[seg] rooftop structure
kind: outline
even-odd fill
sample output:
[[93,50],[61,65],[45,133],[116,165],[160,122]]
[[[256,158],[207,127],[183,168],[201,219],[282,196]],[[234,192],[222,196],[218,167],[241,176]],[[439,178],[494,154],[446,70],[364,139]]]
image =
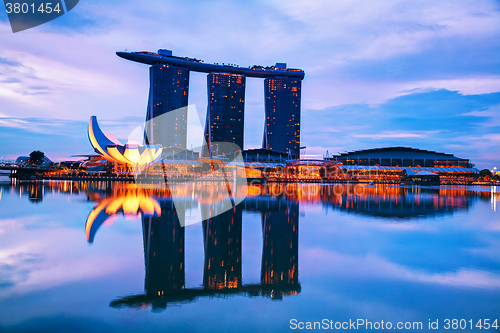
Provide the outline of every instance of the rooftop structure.
[[186,68],[191,71],[207,73],[220,72],[243,75],[249,77],[265,78],[272,77],[283,76],[300,79],[304,79],[305,74],[303,70],[299,69],[286,68],[286,63],[277,63],[276,65],[267,67],[256,65],[249,67],[242,67],[232,64],[213,64],[205,63],[201,60],[194,58],[173,56],[172,51],[160,49],[157,53],[145,51],[139,52],[116,52],[117,55],[125,59],[149,65],[162,64],[167,64]]

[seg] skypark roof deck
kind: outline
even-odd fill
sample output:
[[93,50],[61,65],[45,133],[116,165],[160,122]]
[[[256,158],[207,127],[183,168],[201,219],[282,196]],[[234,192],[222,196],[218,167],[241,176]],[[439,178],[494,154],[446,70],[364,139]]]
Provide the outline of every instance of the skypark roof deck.
[[296,78],[301,80],[304,79],[305,74],[303,70],[299,69],[285,68],[281,68],[277,66],[265,67],[260,66],[246,67],[239,67],[235,65],[222,64],[209,64],[197,59],[185,57],[179,57],[166,54],[161,54],[143,51],[145,52],[115,52],[118,56],[128,60],[150,65],[159,64],[168,64],[186,68],[191,71],[207,73],[220,72],[243,75],[249,77],[265,78],[278,76],[283,77]]

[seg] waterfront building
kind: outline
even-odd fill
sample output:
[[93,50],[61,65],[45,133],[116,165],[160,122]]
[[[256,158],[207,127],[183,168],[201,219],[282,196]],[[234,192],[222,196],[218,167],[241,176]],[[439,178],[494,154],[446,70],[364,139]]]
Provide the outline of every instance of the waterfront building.
[[20,166],[35,165],[39,167],[48,167],[53,163],[47,156],[43,156],[39,161],[31,162],[29,156],[20,156],[15,160],[14,164]]
[[[244,147],[244,115],[245,83],[246,77],[264,78],[265,92],[265,109],[266,119],[263,137],[263,148],[286,153],[289,158],[298,158],[300,149],[300,120],[301,82],[306,74],[300,69],[287,68],[286,63],[277,63],[272,66],[262,66],[242,67],[231,64],[210,64],[194,58],[173,56],[172,51],[159,49],[157,53],[151,52],[116,52],[118,56],[128,60],[150,65],[150,92],[147,121],[188,105],[188,97],[189,75],[190,71],[208,73],[208,108],[205,135],[208,146],[203,154],[212,156],[217,154],[217,145],[212,146],[212,142],[235,143],[229,151],[222,153],[230,153],[238,147],[241,151]],[[160,144],[164,147],[174,146],[185,148],[186,136],[186,112],[181,112],[174,122],[155,120],[146,128],[147,135],[152,137],[147,144]]]
[[301,94],[301,80],[293,78],[281,77],[274,77],[264,79],[265,91],[265,123],[263,143],[262,147],[268,149],[282,151],[291,154],[296,158],[299,158],[300,148],[300,128]]
[[[242,150],[244,143],[244,110],[245,88],[246,77],[240,74],[218,73],[210,73],[207,78],[208,80],[208,102],[207,117],[205,131],[205,138],[208,148],[204,156],[208,156],[231,153],[236,149]],[[219,152],[219,142],[233,143],[230,151]]]
[[325,156],[324,160],[336,161],[343,165],[366,166],[383,166],[406,167],[430,167],[434,168],[441,167],[452,168],[456,167],[461,168],[473,168],[473,164],[469,160],[456,157],[452,154],[425,150],[408,147],[386,147],[382,148],[367,149],[342,153],[338,155],[329,156]]
[[282,151],[275,150],[262,148],[255,149],[248,149],[241,152],[244,162],[285,162],[289,160],[294,158],[294,156]]
[[470,160],[457,157],[452,154],[425,150],[407,147],[387,147],[347,152],[332,156],[325,156],[323,160],[338,163],[339,173],[336,177],[358,181],[373,181],[387,183],[399,183],[403,177],[409,173],[417,173],[424,172],[439,175],[439,180],[441,184],[469,184],[473,182],[479,170],[474,167]]

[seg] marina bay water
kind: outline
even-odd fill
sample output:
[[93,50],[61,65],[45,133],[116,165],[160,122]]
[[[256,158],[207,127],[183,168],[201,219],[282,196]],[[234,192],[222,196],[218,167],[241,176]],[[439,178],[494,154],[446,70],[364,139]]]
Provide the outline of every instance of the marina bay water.
[[[438,331],[445,331],[445,321],[456,319],[476,323],[480,320],[500,321],[500,201],[494,187],[437,187],[358,185],[274,184],[251,186],[243,203],[221,214],[210,214],[219,184],[203,183],[160,190],[151,190],[120,182],[4,182],[0,182],[0,332],[42,331],[74,332],[200,331],[222,332],[239,331],[287,331],[301,323],[362,321],[401,323],[421,322],[424,332],[430,322],[438,322]],[[211,218],[184,226],[178,223],[181,213],[184,217]],[[172,197],[182,198],[183,205],[174,206]]]

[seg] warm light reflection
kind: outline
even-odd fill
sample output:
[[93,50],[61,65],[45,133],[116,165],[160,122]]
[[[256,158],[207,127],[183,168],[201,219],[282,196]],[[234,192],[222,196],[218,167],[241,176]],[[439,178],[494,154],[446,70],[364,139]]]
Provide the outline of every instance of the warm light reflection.
[[159,203],[154,199],[144,193],[138,192],[129,192],[124,195],[116,197],[112,197],[102,200],[100,200],[98,205],[94,207],[87,218],[86,225],[86,237],[88,242],[92,243],[96,232],[99,227],[114,217],[114,215],[121,213],[125,215],[133,215],[135,216],[139,214],[150,216],[161,216],[161,209]]

